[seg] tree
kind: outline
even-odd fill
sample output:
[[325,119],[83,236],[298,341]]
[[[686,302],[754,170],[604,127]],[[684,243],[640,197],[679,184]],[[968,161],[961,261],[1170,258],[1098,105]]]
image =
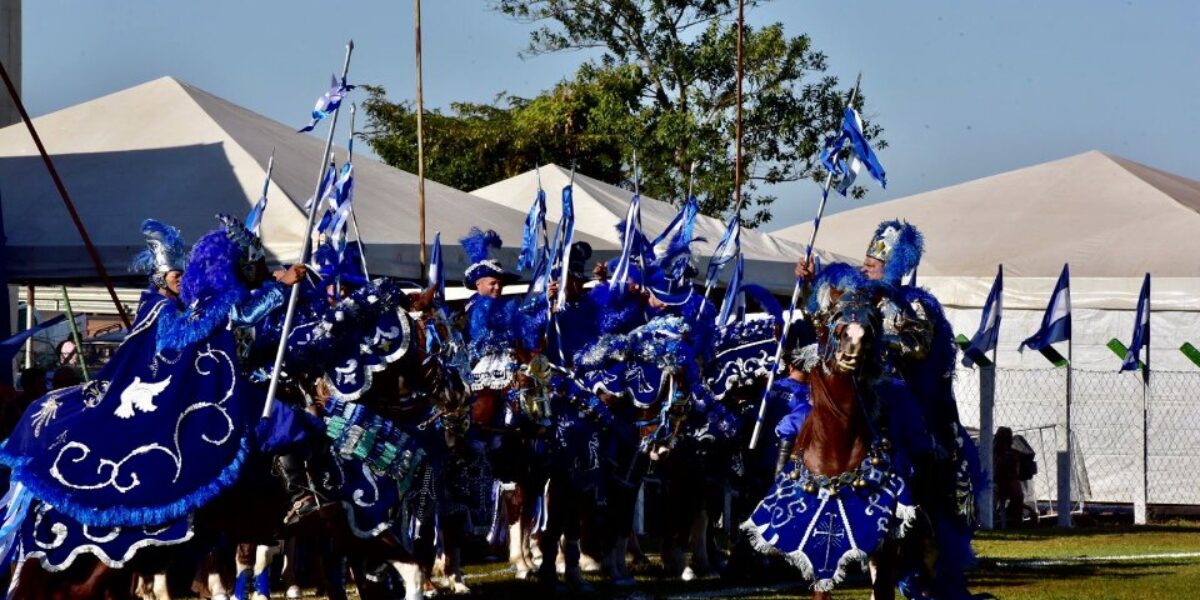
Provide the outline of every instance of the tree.
[[[640,186],[645,195],[679,203],[688,191],[690,166],[695,165],[695,192],[706,215],[727,216],[734,206],[734,151],[736,96],[736,0],[495,0],[492,8],[533,26],[528,54],[588,49],[600,51],[600,57],[585,62],[573,77],[530,100],[501,95],[493,105],[455,104],[449,117],[436,112],[427,119],[427,170],[434,179],[471,189],[529,169],[542,161],[575,162],[581,171],[611,181],[631,183],[634,151],[639,156]],[[759,191],[762,185],[822,177],[818,153],[823,137],[837,130],[848,91],[838,89],[838,80],[826,74],[826,58],[806,36],[789,37],[780,23],[744,30],[743,176],[743,223],[751,227],[770,222],[774,196]],[[408,104],[388,104],[376,87],[367,106],[370,127],[367,138],[385,161],[406,168],[415,168],[415,119]],[[868,122],[866,135],[877,138],[882,129]],[[745,0],[749,9],[770,0]],[[855,105],[863,105],[861,91]]]

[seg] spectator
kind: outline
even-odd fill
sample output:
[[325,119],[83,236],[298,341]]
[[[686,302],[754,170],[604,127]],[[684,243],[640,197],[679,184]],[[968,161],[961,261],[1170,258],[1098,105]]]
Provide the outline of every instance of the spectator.
[[21,371],[19,378],[19,391],[16,399],[16,403],[19,410],[19,414],[23,414],[26,409],[35,401],[47,393],[47,372],[41,367],[31,367]]
[[1000,529],[1021,528],[1024,504],[1024,495],[1021,483],[1021,469],[1022,455],[1013,446],[1013,431],[1008,427],[998,427],[994,439],[993,470],[995,509],[1000,518]]

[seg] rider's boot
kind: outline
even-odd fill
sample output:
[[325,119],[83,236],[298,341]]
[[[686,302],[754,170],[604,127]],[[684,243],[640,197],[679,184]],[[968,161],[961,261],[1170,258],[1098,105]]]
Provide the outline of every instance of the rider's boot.
[[585,594],[594,593],[594,588],[584,579],[580,564],[581,551],[578,540],[564,539],[563,549],[565,580],[568,589],[573,592]]
[[287,483],[288,491],[293,504],[285,517],[285,524],[294,525],[304,517],[318,508],[317,500],[310,486],[304,457],[295,453],[279,455],[278,460],[283,475]]

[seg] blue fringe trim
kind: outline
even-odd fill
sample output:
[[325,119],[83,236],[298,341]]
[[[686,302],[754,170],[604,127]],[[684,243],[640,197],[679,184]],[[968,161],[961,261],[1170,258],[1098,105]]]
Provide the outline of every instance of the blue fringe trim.
[[156,525],[185,516],[210,502],[236,482],[249,451],[248,435],[242,435],[238,451],[231,463],[213,480],[188,494],[170,503],[158,506],[141,508],[118,507],[106,508],[80,505],[75,502],[71,493],[42,484],[40,479],[27,477],[22,466],[14,467],[10,481],[20,481],[35,498],[53,506],[60,512],[84,525],[98,527],[124,526],[129,527]]
[[231,308],[236,305],[245,294],[242,290],[230,290],[211,299],[197,300],[197,304],[182,311],[163,311],[158,320],[156,350],[160,352],[165,349],[179,350],[208,337],[215,330],[228,322]]

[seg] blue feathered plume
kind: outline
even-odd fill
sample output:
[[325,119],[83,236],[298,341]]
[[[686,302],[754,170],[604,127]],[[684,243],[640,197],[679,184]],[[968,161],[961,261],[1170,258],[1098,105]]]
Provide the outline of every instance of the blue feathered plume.
[[884,267],[884,281],[897,286],[903,277],[915,269],[921,260],[924,249],[924,243],[923,236],[917,228],[905,221],[897,220],[889,220],[879,224],[872,239],[872,248],[888,228],[894,228],[898,233]]
[[179,230],[174,227],[152,219],[147,219],[142,223],[141,231],[147,239],[147,247],[136,255],[130,266],[130,271],[153,275],[161,265],[167,265],[173,270],[183,270],[187,262],[187,252],[185,243]]
[[477,227],[472,227],[467,236],[459,240],[468,260],[472,264],[489,259],[493,249],[499,249],[502,245],[502,241],[499,235],[493,230],[482,231]]

